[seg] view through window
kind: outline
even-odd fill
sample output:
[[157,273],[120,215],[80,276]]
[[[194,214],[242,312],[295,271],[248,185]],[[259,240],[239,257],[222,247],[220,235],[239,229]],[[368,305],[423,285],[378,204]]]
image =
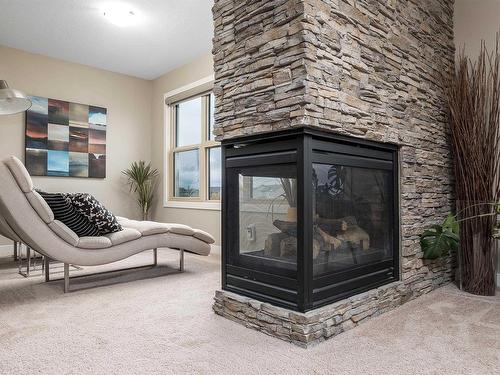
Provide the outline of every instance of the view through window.
[[173,125],[170,149],[171,172],[169,178],[170,189],[169,200],[202,201],[219,201],[221,192],[221,152],[219,144],[215,142],[213,133],[214,123],[214,96],[211,92],[178,102],[171,105],[171,121]]

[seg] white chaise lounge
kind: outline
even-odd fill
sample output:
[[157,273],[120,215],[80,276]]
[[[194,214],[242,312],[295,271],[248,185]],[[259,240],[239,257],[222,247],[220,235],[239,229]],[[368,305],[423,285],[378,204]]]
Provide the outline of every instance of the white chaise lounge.
[[143,251],[154,249],[155,263],[157,248],[163,247],[180,250],[180,270],[183,270],[184,250],[200,255],[209,255],[214,238],[208,233],[179,224],[169,224],[146,221],[142,222],[117,217],[124,230],[101,237],[79,237],[63,223],[55,219],[51,210],[45,201],[34,189],[33,184],[28,172],[20,160],[14,157],[10,157],[0,162],[0,233],[5,233],[10,238],[23,243],[45,256],[45,279],[49,281],[49,259],[64,262],[65,292],[69,290],[69,265],[86,266],[93,266],[106,264],[121,260]]

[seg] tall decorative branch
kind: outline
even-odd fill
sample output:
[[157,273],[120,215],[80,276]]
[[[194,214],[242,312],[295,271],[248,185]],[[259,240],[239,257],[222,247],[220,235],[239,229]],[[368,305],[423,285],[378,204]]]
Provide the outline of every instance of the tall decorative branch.
[[464,290],[475,294],[486,295],[493,295],[495,291],[494,240],[492,236],[492,229],[495,223],[494,206],[482,203],[499,202],[500,194],[500,73],[499,36],[497,35],[496,49],[491,53],[488,52],[483,41],[477,61],[473,62],[465,56],[464,51],[459,52],[455,72],[451,79],[447,95],[450,114],[450,120],[456,184],[457,209],[469,217],[479,216],[473,219],[461,222],[460,231],[460,240],[459,263],[461,270],[461,282]]

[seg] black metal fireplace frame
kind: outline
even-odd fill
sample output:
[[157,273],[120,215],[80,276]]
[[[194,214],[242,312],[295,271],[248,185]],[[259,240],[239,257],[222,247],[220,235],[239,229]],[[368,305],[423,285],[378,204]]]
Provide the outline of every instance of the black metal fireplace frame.
[[[400,273],[399,173],[398,146],[370,141],[307,128],[299,128],[291,130],[248,136],[222,141],[222,289],[294,310],[303,312],[323,306],[348,297],[398,280]],[[355,270],[348,270],[349,280],[342,272],[330,274],[314,279],[313,272],[312,239],[312,231],[307,229],[313,226],[312,188],[311,183],[313,162],[330,161],[333,153],[345,164],[355,159],[356,166],[374,167],[391,170],[393,176],[392,183],[393,196],[392,217],[393,259],[373,265],[368,265]],[[296,272],[283,272],[277,275],[275,268],[269,269],[264,265],[259,265],[259,270],[249,265],[236,264],[235,257],[239,249],[239,231],[229,230],[229,224],[238,226],[238,184],[230,184],[231,175],[241,167],[278,164],[297,164],[297,227],[298,231],[297,268]]]

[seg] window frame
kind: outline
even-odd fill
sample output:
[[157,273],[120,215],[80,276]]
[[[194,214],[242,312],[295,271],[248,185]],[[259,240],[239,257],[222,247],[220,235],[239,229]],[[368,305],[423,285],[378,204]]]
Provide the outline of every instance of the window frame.
[[[164,174],[163,181],[164,207],[169,208],[203,209],[212,210],[220,210],[221,206],[221,200],[211,200],[209,194],[210,175],[209,166],[209,149],[216,147],[220,147],[220,143],[209,139],[210,119],[210,104],[209,97],[213,90],[213,75],[202,79],[191,84],[172,91],[164,95],[164,101],[165,105],[164,114]],[[189,100],[201,96],[202,99],[202,118],[200,123],[201,129],[201,143],[177,147],[176,120],[177,111],[176,105]],[[175,153],[192,150],[198,150],[199,166],[199,197],[175,197]]]

